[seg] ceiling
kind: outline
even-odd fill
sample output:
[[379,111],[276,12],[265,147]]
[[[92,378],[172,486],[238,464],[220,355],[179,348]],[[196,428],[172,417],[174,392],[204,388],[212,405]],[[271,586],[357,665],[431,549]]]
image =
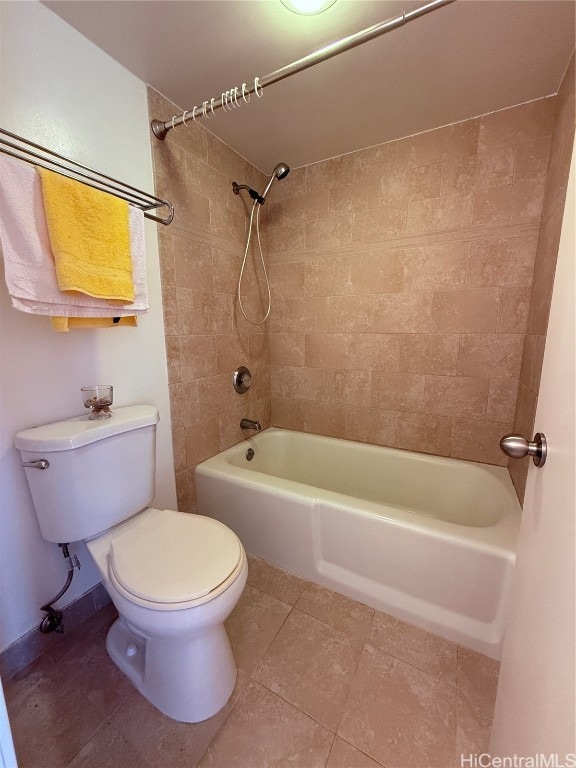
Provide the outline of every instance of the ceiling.
[[[266,88],[262,98],[231,112],[217,111],[206,127],[266,174],[280,161],[297,167],[556,93],[575,45],[575,0],[458,0],[378,38]],[[182,109],[189,110],[226,90],[270,73],[335,40],[424,4],[425,0],[338,0],[329,10],[315,16],[299,16],[291,12],[278,0],[162,0],[148,1],[46,0],[44,4],[138,77],[154,87]],[[167,121],[173,114],[152,116]]]

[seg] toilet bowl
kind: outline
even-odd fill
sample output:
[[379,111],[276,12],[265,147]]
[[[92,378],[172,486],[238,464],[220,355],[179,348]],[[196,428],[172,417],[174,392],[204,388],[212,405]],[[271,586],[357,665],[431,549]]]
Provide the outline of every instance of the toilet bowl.
[[230,614],[242,594],[248,574],[246,555],[240,541],[232,531],[217,521],[197,515],[149,508],[102,535],[86,542],[106,589],[118,611],[119,617],[108,633],[106,645],[110,657],[149,701],[168,717],[184,722],[199,722],[212,716],[224,706],[234,689],[237,668],[223,623]]
[[158,412],[154,407],[141,405],[118,408],[107,421],[90,421],[86,415],[22,431],[16,435],[16,447],[20,450],[42,535],[48,541],[60,543],[84,540],[119,615],[109,631],[105,645],[111,658],[141,692],[159,711],[176,720],[193,723],[209,718],[225,705],[235,686],[237,668],[223,623],[239,600],[246,582],[248,569],[245,551],[237,535],[217,520],[197,515],[147,507],[154,496],[155,441]]

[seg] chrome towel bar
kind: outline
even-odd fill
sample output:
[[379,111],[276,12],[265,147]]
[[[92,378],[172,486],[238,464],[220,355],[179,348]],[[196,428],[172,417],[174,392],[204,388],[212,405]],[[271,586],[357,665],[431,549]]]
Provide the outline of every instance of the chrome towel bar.
[[[15,134],[0,128],[0,152],[11,156],[33,165],[39,166],[76,180],[93,188],[102,190],[126,201],[130,204],[143,210],[145,217],[165,225],[170,224],[174,216],[174,206],[170,201],[155,197],[134,187],[67,158]],[[168,212],[166,216],[157,216],[150,212],[163,206]]]

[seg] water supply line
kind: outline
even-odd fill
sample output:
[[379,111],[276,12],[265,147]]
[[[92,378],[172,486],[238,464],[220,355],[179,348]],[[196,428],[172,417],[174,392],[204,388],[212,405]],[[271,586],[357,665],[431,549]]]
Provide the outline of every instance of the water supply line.
[[51,606],[63,596],[70,586],[72,582],[74,571],[77,567],[80,570],[81,566],[77,555],[70,556],[67,542],[57,545],[62,548],[63,554],[68,566],[68,571],[66,581],[62,589],[47,603],[41,606],[41,610],[46,612],[47,615],[43,618],[39,628],[41,632],[46,634],[55,631],[62,634],[64,628],[62,622],[63,615],[61,611],[56,610]]

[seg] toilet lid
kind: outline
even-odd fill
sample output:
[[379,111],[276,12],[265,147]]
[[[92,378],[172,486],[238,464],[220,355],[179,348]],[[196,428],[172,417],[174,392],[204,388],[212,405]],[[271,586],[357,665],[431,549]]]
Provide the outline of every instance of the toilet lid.
[[214,519],[198,515],[165,510],[145,520],[141,524],[119,536],[110,543],[110,565],[118,582],[131,594],[152,602],[173,603],[189,601],[205,596],[225,581],[239,564],[241,557],[241,545],[236,535],[222,523]]

